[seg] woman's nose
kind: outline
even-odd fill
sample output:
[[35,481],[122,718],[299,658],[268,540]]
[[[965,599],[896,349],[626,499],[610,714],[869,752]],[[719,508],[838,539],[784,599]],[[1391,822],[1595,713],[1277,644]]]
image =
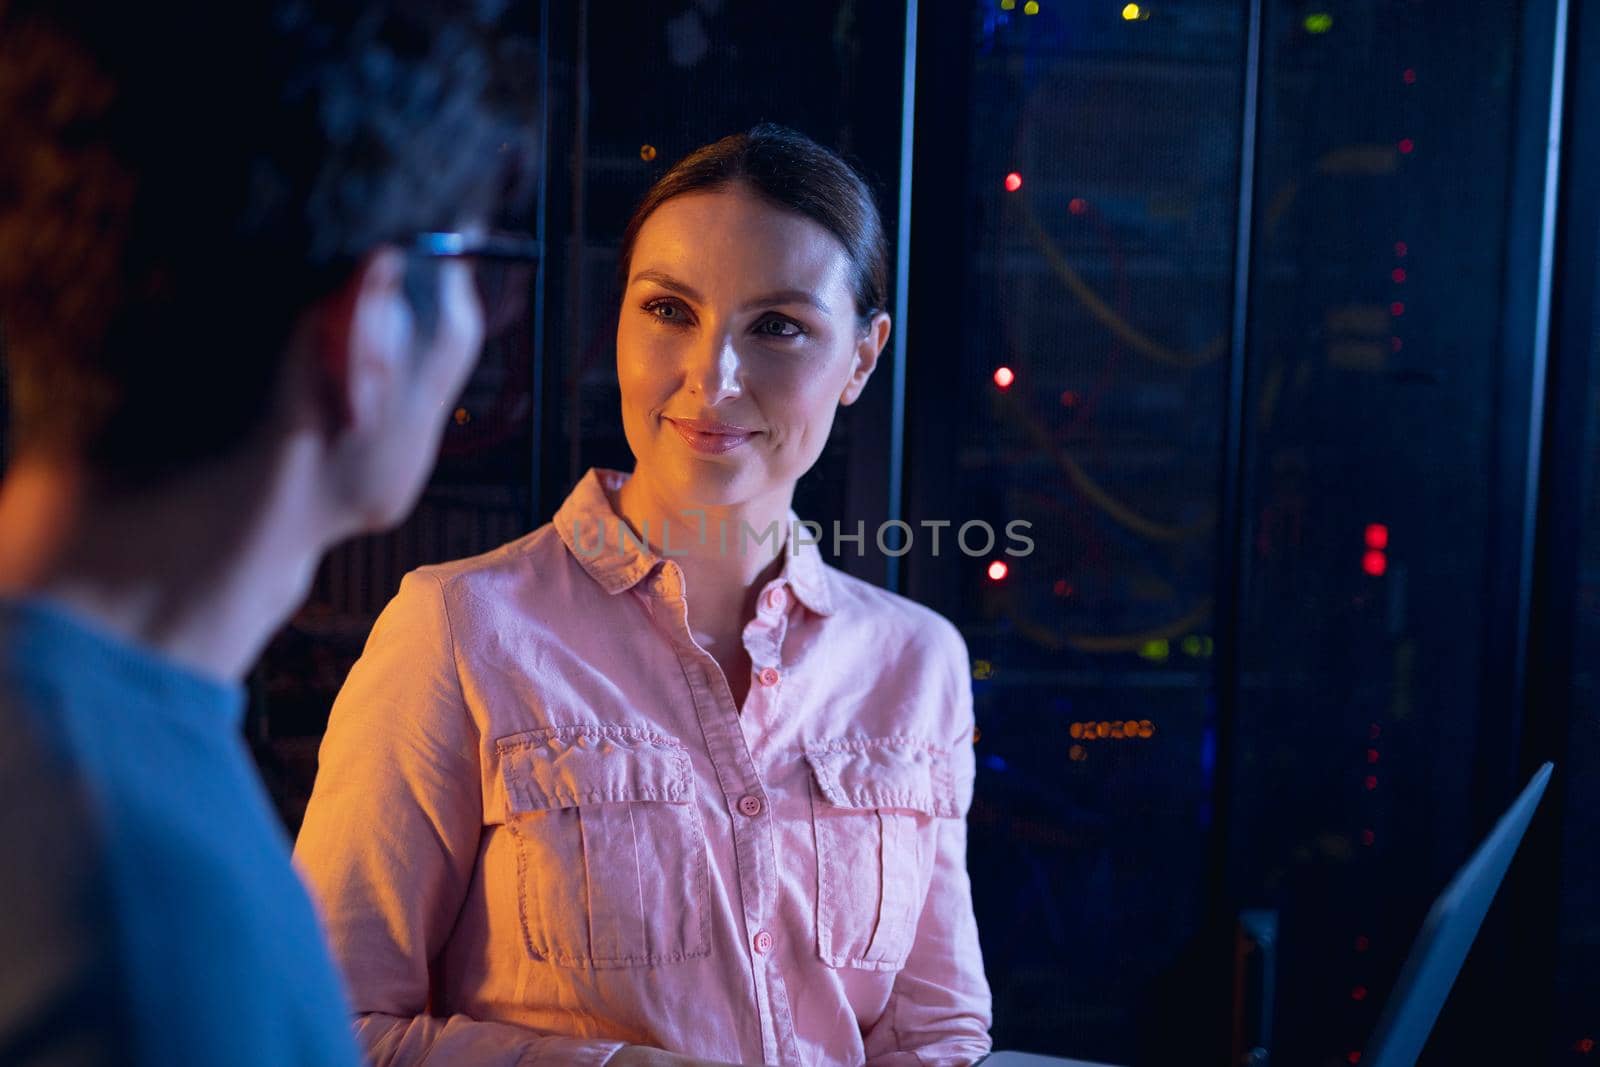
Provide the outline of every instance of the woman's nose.
[[687,374],[690,383],[699,386],[708,404],[714,404],[722,399],[739,395],[743,387],[743,372],[742,361],[730,335],[713,335],[708,343],[698,346]]

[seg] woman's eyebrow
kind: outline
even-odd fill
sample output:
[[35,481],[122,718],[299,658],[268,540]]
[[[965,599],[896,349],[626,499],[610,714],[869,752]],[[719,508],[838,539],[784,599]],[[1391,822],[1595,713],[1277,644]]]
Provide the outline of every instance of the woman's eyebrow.
[[809,305],[825,315],[829,314],[829,308],[814,294],[808,291],[799,289],[786,289],[772,292],[747,301],[741,310],[749,310],[763,306],[797,303]]
[[651,269],[646,269],[639,272],[633,276],[633,281],[649,281],[683,296],[696,303],[702,303],[703,299],[697,291],[686,283],[682,282],[662,271]]
[[[758,307],[794,303],[809,305],[825,315],[831,313],[828,305],[809,290],[791,288],[770,292],[747,301],[740,309],[747,311]],[[704,303],[704,299],[693,287],[663,271],[645,268],[633,276],[633,281],[648,281],[679,294],[696,303]]]

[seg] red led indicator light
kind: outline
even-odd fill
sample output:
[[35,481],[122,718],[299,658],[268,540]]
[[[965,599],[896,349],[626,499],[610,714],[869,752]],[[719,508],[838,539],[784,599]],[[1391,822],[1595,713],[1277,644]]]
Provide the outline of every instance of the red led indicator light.
[[1417,77],[1416,71],[1412,68],[1408,68],[1403,71],[1402,76],[1404,83],[1408,85],[1415,84]]
[[1408,245],[1403,242],[1396,242],[1394,246],[1394,251],[1397,258],[1405,258],[1408,253]]
[[1364,779],[1364,789],[1368,791],[1374,791],[1377,787],[1378,781],[1376,777],[1377,776],[1369,775]]
[[1020,174],[1016,172],[1012,172],[1007,174],[1004,180],[1004,187],[1009,192],[1016,192],[1022,187],[1022,178]]
[[1082,198],[1072,198],[1069,203],[1069,212],[1074,215],[1082,215],[1087,211],[1088,207],[1086,200]]
[[1374,523],[1366,526],[1364,532],[1364,541],[1368,548],[1381,550],[1388,548],[1389,538],[1389,533],[1387,525]]
[[1405,304],[1399,301],[1391,302],[1390,308],[1390,312],[1393,317],[1402,317],[1405,312]]
[[1001,366],[994,371],[993,380],[997,386],[1003,389],[1009,388],[1015,380],[1015,374],[1009,367]]
[[1361,839],[1363,846],[1372,846],[1375,841],[1375,833],[1370,829],[1364,829],[1361,833]]
[[1365,986],[1357,985],[1351,990],[1351,998],[1356,1001],[1365,1001],[1368,991]]
[[995,560],[987,568],[988,577],[992,580],[997,582],[1004,579],[1008,573],[1008,565],[1003,561]]
[[1364,554],[1362,564],[1363,570],[1368,576],[1379,577],[1385,575],[1387,568],[1387,560],[1385,555],[1382,551],[1370,550]]
[[1401,154],[1411,154],[1414,150],[1414,141],[1410,138],[1404,138],[1398,142],[1397,148]]
[[1397,267],[1392,270],[1391,275],[1393,281],[1398,284],[1402,284],[1407,280],[1407,272],[1402,268]]

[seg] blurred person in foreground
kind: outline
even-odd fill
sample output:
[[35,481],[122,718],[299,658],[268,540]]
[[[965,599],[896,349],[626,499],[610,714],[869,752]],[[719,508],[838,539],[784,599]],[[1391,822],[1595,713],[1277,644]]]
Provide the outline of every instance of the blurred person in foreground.
[[253,1],[130,5],[0,2],[0,319],[10,400],[11,457],[0,492],[0,1063],[355,1064],[346,998],[279,824],[242,740],[243,674],[306,593],[322,552],[341,538],[394,525],[410,510],[432,465],[446,415],[479,355],[485,321],[474,275],[514,161],[525,162],[530,95],[505,77],[532,66],[478,4]]

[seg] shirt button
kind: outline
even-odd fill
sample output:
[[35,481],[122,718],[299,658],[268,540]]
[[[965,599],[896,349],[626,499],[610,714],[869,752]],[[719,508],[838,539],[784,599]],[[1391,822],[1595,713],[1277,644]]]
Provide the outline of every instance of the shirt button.
[[763,954],[770,952],[773,947],[774,940],[771,934],[765,930],[761,930],[755,935],[754,942],[755,949],[758,953]]
[[738,801],[738,810],[747,817],[754,817],[760,814],[763,808],[762,800],[754,795],[746,795]]
[[764,604],[767,609],[774,612],[782,610],[787,601],[787,595],[782,587],[773,587],[764,596]]
[[772,667],[765,667],[760,672],[758,676],[760,683],[764,686],[771,686],[776,685],[780,678],[780,674],[778,670]]

